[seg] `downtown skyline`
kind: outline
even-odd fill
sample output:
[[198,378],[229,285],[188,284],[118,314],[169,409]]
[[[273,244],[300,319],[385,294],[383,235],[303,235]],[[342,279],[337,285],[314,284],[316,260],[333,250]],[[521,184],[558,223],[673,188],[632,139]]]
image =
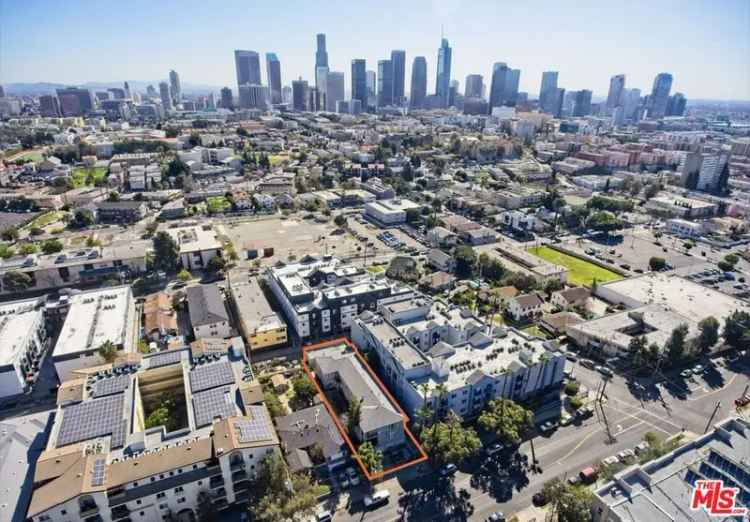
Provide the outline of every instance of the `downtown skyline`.
[[[490,12],[478,18],[471,31],[464,19],[473,9],[461,10],[441,1],[411,7],[406,14],[398,6],[381,14],[380,35],[370,37],[373,26],[352,27],[347,12],[369,17],[372,6],[327,9],[328,17],[306,12],[304,27],[300,27],[300,13],[274,13],[259,5],[245,10],[271,22],[246,35],[237,33],[237,18],[214,13],[204,21],[206,30],[189,36],[194,45],[187,50],[179,41],[189,33],[179,23],[166,25],[161,6],[150,6],[155,15],[141,27],[131,28],[135,34],[155,29],[143,43],[131,43],[139,38],[115,39],[102,34],[101,46],[88,49],[78,35],[65,31],[66,19],[81,12],[82,7],[71,1],[64,14],[40,1],[34,1],[21,13],[3,3],[3,16],[9,21],[1,37],[0,82],[4,83],[45,81],[75,84],[129,80],[159,82],[171,68],[179,71],[184,83],[217,87],[236,86],[232,53],[236,49],[252,49],[260,54],[275,53],[281,63],[281,84],[288,86],[300,76],[314,86],[315,34],[326,33],[329,70],[345,72],[348,97],[351,59],[365,58],[368,70],[377,70],[377,61],[390,59],[392,49],[406,50],[405,92],[410,92],[411,65],[415,56],[425,56],[427,64],[427,92],[434,94],[441,23],[453,50],[451,79],[459,81],[462,92],[466,75],[478,74],[491,79],[493,62],[505,62],[521,71],[519,91],[538,93],[542,70],[559,70],[559,83],[572,90],[591,89],[596,99],[606,96],[611,75],[626,74],[629,86],[647,90],[657,73],[670,71],[676,80],[673,89],[686,93],[690,98],[750,99],[750,69],[746,62],[750,52],[750,30],[739,22],[750,20],[750,5],[744,4],[734,10],[731,28],[726,20],[711,22],[717,15],[688,2],[681,13],[679,27],[695,29],[689,42],[681,41],[675,32],[670,42],[661,41],[676,27],[663,6],[649,12],[650,18],[635,29],[628,25],[631,14],[615,27],[608,27],[609,40],[601,41],[603,30],[586,21],[607,14],[607,8],[584,6],[566,14],[548,5],[547,14],[536,19],[523,11],[513,17],[518,23],[486,27],[502,13]],[[66,61],[56,54],[66,51],[66,46],[46,45],[55,34],[67,40],[67,48],[86,53],[88,60]],[[145,60],[138,60],[149,43],[160,50]],[[397,11],[402,30],[393,35],[392,16]],[[590,39],[572,38],[573,28],[591,33]],[[705,38],[705,55],[695,51],[696,41]],[[530,23],[535,30],[519,31],[516,26]],[[85,17],[94,16],[101,7],[91,6]],[[660,52],[647,53],[643,47],[648,43]],[[546,33],[546,47],[538,42],[541,33]],[[179,11],[174,14],[175,22],[185,21]],[[710,57],[708,51],[721,54],[721,61]],[[638,14],[639,6],[631,6],[632,14]],[[263,66],[263,84],[267,84],[266,70]],[[512,15],[514,9],[504,8],[502,12]],[[29,24],[23,18],[34,18],[36,24]],[[216,31],[223,37],[209,40]],[[13,39],[18,30],[25,36]],[[299,27],[293,32],[283,27]],[[100,32],[95,26],[92,38]],[[51,19],[59,15],[60,24]],[[164,41],[168,34],[172,43]]]

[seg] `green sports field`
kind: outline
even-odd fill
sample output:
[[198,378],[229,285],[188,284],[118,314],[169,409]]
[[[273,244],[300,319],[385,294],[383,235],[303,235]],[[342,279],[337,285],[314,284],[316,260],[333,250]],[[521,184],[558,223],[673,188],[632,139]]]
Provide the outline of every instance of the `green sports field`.
[[598,283],[607,282],[622,279],[622,276],[614,272],[573,256],[557,251],[547,246],[530,247],[529,252],[545,260],[568,268],[568,282],[577,285],[590,285],[595,278]]

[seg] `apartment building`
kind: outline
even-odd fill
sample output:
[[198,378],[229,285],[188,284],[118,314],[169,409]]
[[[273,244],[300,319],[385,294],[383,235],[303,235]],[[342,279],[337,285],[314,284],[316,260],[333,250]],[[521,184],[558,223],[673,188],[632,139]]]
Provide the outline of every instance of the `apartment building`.
[[52,361],[60,382],[70,379],[77,371],[105,364],[105,360],[97,351],[106,342],[111,342],[116,347],[118,358],[132,355],[136,350],[137,341],[135,302],[130,286],[120,286],[75,293],[67,297],[59,306],[61,313],[67,313],[52,353]]
[[109,279],[124,281],[145,272],[147,253],[151,247],[151,241],[136,240],[127,242],[121,242],[99,247],[87,247],[71,250],[65,250],[56,254],[32,254],[25,256],[16,256],[0,261],[0,294],[19,293],[18,289],[11,291],[3,285],[3,276],[9,272],[22,272],[30,277],[30,285],[25,291],[33,292],[44,290],[49,290],[81,284],[90,284]]
[[218,236],[211,225],[207,224],[205,225],[190,225],[171,228],[166,229],[166,231],[178,245],[181,265],[187,270],[204,270],[211,258],[222,255],[222,245],[218,238]]
[[380,278],[375,278],[360,267],[342,264],[338,259],[328,256],[319,258],[308,256],[296,263],[266,269],[266,280],[283,311],[288,324],[300,338],[306,341],[342,335],[348,331],[354,318],[365,310],[375,310],[379,304],[414,293],[411,288]]
[[146,217],[148,208],[145,202],[132,200],[130,201],[104,201],[97,203],[96,208],[98,220],[103,223],[128,224],[134,223]]
[[233,308],[240,332],[251,350],[258,350],[283,344],[287,342],[287,325],[279,314],[273,310],[260,285],[259,279],[255,276],[249,276],[244,270],[235,270],[229,273],[227,280]]
[[226,338],[232,336],[232,330],[222,294],[218,286],[197,284],[188,287],[186,292],[190,322],[196,339],[209,338]]
[[45,318],[44,298],[8,302],[0,304],[0,398],[10,397],[21,394],[29,390],[37,380],[42,362],[50,341],[49,332]]
[[407,211],[419,209],[419,205],[407,199],[384,199],[365,204],[364,211],[364,216],[378,224],[384,226],[391,226],[406,223]]
[[406,413],[412,418],[425,403],[443,413],[452,410],[463,418],[477,417],[491,399],[502,398],[523,400],[557,386],[562,382],[566,357],[552,343],[528,336],[512,328],[491,328],[468,310],[420,296],[380,305],[376,313],[366,312],[353,322],[351,339],[362,351],[375,350],[379,357],[381,376]]
[[[34,522],[101,521],[133,521],[196,520],[200,503],[209,502],[218,510],[249,501],[252,482],[264,456],[278,451],[279,443],[266,406],[252,400],[248,390],[254,383],[249,363],[232,349],[224,353],[199,356],[185,348],[140,358],[137,363],[101,367],[64,384],[59,391],[59,405],[51,423],[49,440],[37,463],[27,517]],[[155,424],[150,415],[165,395],[175,401],[167,425]]]

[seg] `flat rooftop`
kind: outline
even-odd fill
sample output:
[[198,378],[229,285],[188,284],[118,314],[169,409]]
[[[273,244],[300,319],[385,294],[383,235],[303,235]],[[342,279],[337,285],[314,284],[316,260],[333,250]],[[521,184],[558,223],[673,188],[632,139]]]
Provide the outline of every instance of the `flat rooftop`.
[[44,307],[44,302],[43,298],[37,298],[0,304],[0,366],[11,365],[15,363],[24,352],[23,351],[26,347],[26,341],[35,326],[43,319]]
[[134,325],[133,296],[129,286],[121,286],[89,291],[71,295],[69,310],[53,352],[54,358],[98,349],[105,341],[110,341],[117,346],[123,346],[127,352],[133,348],[132,343]]
[[178,245],[181,253],[185,253],[220,249],[222,246],[218,238],[216,233],[210,225],[197,225],[191,226],[166,229],[166,231],[175,241]]
[[[668,306],[677,313],[693,321],[698,322],[707,316],[712,315],[721,321],[735,310],[741,309],[750,310],[750,304],[726,294],[672,274],[658,273],[650,273],[641,276],[610,282],[599,286],[606,291],[615,292],[627,300],[635,300],[643,304],[662,304]],[[602,296],[608,298],[606,294]]]
[[229,279],[231,290],[231,294],[235,302],[237,310],[241,320],[249,328],[257,330],[272,328],[280,328],[284,324],[281,318],[271,307],[256,277],[248,275],[240,270],[229,273]]

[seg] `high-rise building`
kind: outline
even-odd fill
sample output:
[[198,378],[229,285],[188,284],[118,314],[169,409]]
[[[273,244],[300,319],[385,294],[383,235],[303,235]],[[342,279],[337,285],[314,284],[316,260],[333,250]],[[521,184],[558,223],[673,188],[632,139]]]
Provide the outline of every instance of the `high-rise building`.
[[158,94],[156,90],[153,85],[149,84],[146,89],[146,93],[148,97],[156,97]]
[[363,109],[365,110],[376,107],[378,103],[377,96],[377,73],[373,70],[367,70],[366,73],[367,98],[367,102]]
[[284,104],[291,105],[292,103],[292,88],[289,86],[286,86],[282,87],[282,100]]
[[638,110],[641,103],[641,93],[640,89],[635,88],[633,89],[625,89],[623,106],[624,112],[623,116],[625,120],[637,121]]
[[111,95],[111,99],[117,100],[120,99],[125,99],[126,97],[125,90],[120,88],[109,88],[108,91]]
[[237,81],[238,86],[246,84],[253,84],[258,85],[262,84],[260,66],[259,55],[257,52],[249,50],[234,50]]
[[476,74],[471,74],[466,77],[465,84],[465,90],[464,94],[465,98],[482,98],[483,79],[482,75]]
[[443,38],[438,53],[437,73],[436,84],[436,94],[440,100],[442,107],[448,107],[450,86],[452,50],[447,39]]
[[94,97],[96,102],[100,102],[104,100],[109,100],[110,98],[110,93],[107,91],[98,91],[94,93]]
[[449,97],[448,106],[451,107],[457,106],[458,100],[461,96],[459,90],[460,85],[458,80],[451,80],[449,90]]
[[61,115],[60,106],[57,97],[52,95],[44,95],[39,97],[40,111],[41,116],[46,117],[60,117]]
[[554,114],[557,95],[558,71],[544,71],[542,77],[539,98],[539,107],[542,112],[550,113]]
[[266,53],[267,79],[271,104],[277,104],[282,103],[282,95],[281,91],[282,87],[280,67],[280,61],[275,53]]
[[668,116],[683,116],[685,112],[686,106],[686,99],[684,94],[678,92],[669,98],[666,114]]
[[177,72],[172,69],[169,73],[169,83],[174,106],[175,105],[179,104],[182,98],[180,78]]
[[5,93],[4,89],[2,85],[0,85],[0,98],[4,98],[5,97]]
[[162,102],[162,107],[165,112],[173,111],[173,99],[170,86],[167,82],[160,82],[159,86],[161,102]]
[[292,82],[292,89],[293,109],[297,111],[307,111],[308,97],[308,82],[301,79]]
[[317,70],[318,67],[328,67],[328,57],[326,47],[326,35],[321,33],[316,35],[316,39],[317,45],[316,52],[315,69]]
[[507,73],[503,97],[503,103],[510,105],[515,105],[517,100],[520,80],[520,69],[509,69]]
[[94,99],[91,93],[88,89],[75,87],[66,87],[68,88],[57,89],[56,91],[62,115],[66,117],[71,116],[83,116],[93,111],[95,107]]
[[681,173],[681,181],[684,186],[689,189],[710,192],[722,192],[726,189],[728,182],[728,166],[729,152],[722,151],[715,153],[691,152],[686,155],[681,162],[679,169]]
[[337,102],[345,100],[345,76],[343,72],[332,71],[328,73],[326,89],[326,105],[325,109],[330,112],[336,112]]
[[353,59],[351,62],[351,99],[360,101],[362,108],[367,107],[367,102],[368,98],[367,91],[367,84],[366,63],[365,59]]
[[393,50],[391,53],[392,79],[392,103],[395,105],[400,106],[404,105],[405,93],[405,65],[406,53],[402,50]]
[[655,77],[649,101],[648,116],[650,118],[660,118],[665,116],[671,88],[673,79],[672,75],[668,73],[660,73]]
[[378,107],[383,107],[393,105],[393,71],[392,62],[389,60],[380,60],[378,63],[377,81],[378,87],[377,91]]
[[327,85],[327,81],[329,70],[328,66],[321,66],[316,69],[314,93],[314,103],[309,108],[309,110],[314,111],[324,109],[326,105],[327,91],[326,93]]
[[221,100],[221,107],[225,109],[233,109],[233,98],[232,91],[229,87],[225,87],[220,90]]
[[215,94],[212,92],[207,96],[206,101],[206,109],[210,111],[215,111],[216,109],[216,105]]
[[588,90],[580,90],[575,93],[574,103],[573,116],[577,117],[581,117],[586,116],[591,114],[591,107],[592,91]]
[[414,109],[424,108],[427,89],[427,67],[425,57],[421,56],[414,57],[411,74],[410,97],[410,107]]
[[565,97],[566,92],[564,88],[559,88],[559,87],[555,89],[554,93],[549,94],[552,101],[550,106],[551,110],[549,112],[555,116],[559,118],[562,114]]
[[611,77],[607,100],[606,103],[606,108],[613,109],[624,104],[625,84],[625,74],[619,74]]
[[267,110],[267,104],[268,92],[265,86],[257,84],[247,84],[238,86],[239,107],[243,109],[254,109]]
[[492,79],[491,82],[488,111],[491,115],[493,108],[502,106],[504,102],[505,87],[509,70],[506,63],[502,62],[498,62],[493,65]]

